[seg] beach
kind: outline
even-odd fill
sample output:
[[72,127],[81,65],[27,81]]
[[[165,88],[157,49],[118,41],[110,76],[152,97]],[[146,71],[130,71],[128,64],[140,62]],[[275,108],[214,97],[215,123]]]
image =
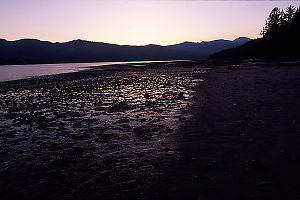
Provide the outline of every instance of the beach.
[[261,63],[255,62],[235,63],[213,63],[208,61],[192,62],[175,62],[113,65],[101,71],[96,67],[83,71],[0,83],[0,161],[0,199],[184,199],[294,199],[300,195],[298,191],[300,148],[298,144],[300,140],[300,78],[300,69],[298,63]]
[[299,78],[299,64],[269,63],[243,63],[238,65],[228,64],[212,68],[203,84],[199,84],[196,88],[196,95],[188,113],[193,116],[191,120],[186,121],[178,130],[179,144],[182,156],[180,161],[173,161],[168,167],[168,172],[157,183],[166,186],[159,194],[167,194],[155,197],[158,199],[295,199],[299,198],[298,181],[300,177],[299,168],[300,151],[299,144],[300,137],[299,94],[300,83]]

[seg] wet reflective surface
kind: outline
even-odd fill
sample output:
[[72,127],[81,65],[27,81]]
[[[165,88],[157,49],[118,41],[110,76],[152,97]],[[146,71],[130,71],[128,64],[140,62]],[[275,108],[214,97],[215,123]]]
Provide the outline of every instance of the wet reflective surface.
[[104,62],[82,63],[71,63],[49,64],[38,64],[16,65],[0,65],[0,82],[16,80],[40,76],[59,74],[66,73],[76,72],[88,69],[91,67],[97,67],[103,70],[105,70],[107,65],[123,64],[136,63],[163,62],[161,61],[137,61],[133,62]]
[[97,198],[118,197],[119,193],[114,191],[125,191],[138,188],[141,181],[161,173],[154,169],[165,159],[176,159],[181,155],[177,152],[175,143],[170,141],[180,123],[189,118],[184,113],[193,98],[195,85],[205,80],[193,78],[193,74],[203,74],[208,72],[203,68],[196,66],[195,67],[183,68],[174,67],[150,69],[145,68],[121,72],[116,71],[108,76],[98,76],[86,79],[41,81],[37,80],[29,84],[22,84],[22,80],[13,84],[0,84],[0,167],[1,187],[8,191],[6,195],[11,191],[19,191],[13,195],[32,195],[32,197],[46,196],[54,198],[60,195],[71,197],[89,194],[91,198]]

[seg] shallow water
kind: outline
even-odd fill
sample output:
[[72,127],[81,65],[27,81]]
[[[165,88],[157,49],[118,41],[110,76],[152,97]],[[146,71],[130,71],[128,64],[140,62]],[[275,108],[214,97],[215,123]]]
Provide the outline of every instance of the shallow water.
[[88,68],[98,66],[105,70],[105,66],[109,65],[122,64],[139,63],[144,64],[142,63],[157,62],[170,62],[168,61],[136,61],[134,62],[104,62],[82,63],[72,63],[50,64],[46,64],[12,65],[0,65],[0,82],[16,80],[29,78],[39,76],[59,74],[65,73],[76,72],[83,70],[90,69]]
[[[134,70],[127,72],[117,72],[107,77],[102,76],[93,78],[69,81],[38,82],[29,86],[13,85],[0,95],[0,175],[6,174],[1,178],[18,186],[7,186],[9,190],[24,190],[29,193],[33,190],[39,190],[44,196],[51,192],[51,186],[55,191],[70,195],[87,190],[93,194],[93,189],[102,191],[96,195],[105,195],[116,188],[122,188],[131,184],[137,184],[138,180],[148,178],[162,160],[175,159],[180,156],[176,149],[176,145],[168,140],[176,131],[180,123],[188,118],[183,114],[194,95],[194,86],[201,83],[203,79],[195,79],[193,74],[198,73],[204,74],[207,70],[200,68],[181,68]],[[26,173],[27,181],[23,180]]]

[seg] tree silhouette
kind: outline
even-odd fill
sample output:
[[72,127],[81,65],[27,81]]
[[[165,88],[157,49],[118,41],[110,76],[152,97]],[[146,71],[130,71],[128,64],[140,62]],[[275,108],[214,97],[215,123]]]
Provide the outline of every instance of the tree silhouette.
[[284,10],[282,10],[276,7],[271,11],[261,32],[262,37],[247,43],[243,46],[232,49],[226,50],[217,54],[210,56],[210,58],[217,59],[248,59],[252,58],[267,59],[299,59],[300,57],[300,8],[297,8],[291,5]]
[[265,27],[263,27],[262,33],[263,37],[268,37],[268,36],[276,33],[279,29],[281,22],[283,14],[281,10],[280,12],[280,9],[276,7],[271,12],[268,18],[267,18]]
[[296,26],[299,26],[299,22],[297,22],[297,18],[299,18],[299,12],[300,12],[299,8],[295,8],[294,6],[290,5],[285,11],[278,8],[277,7],[272,10],[266,21],[266,23],[261,32],[261,35],[265,38],[273,38],[282,36],[286,36],[285,34],[289,32],[290,33],[294,32]]
[[294,6],[290,5],[286,10],[286,12],[284,16],[285,16],[284,18],[286,22],[291,23],[294,17],[297,10],[296,9]]

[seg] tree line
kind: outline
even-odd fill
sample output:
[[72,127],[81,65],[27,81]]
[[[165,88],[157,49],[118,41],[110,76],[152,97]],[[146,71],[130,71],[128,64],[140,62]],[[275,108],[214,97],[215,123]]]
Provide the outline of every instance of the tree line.
[[297,36],[297,33],[299,33],[300,12],[300,8],[297,8],[291,5],[285,10],[277,8],[277,7],[272,10],[266,21],[266,23],[261,32],[261,35],[266,39],[271,39],[281,37],[286,37]]
[[215,59],[250,59],[254,58],[263,59],[299,59],[300,57],[300,7],[295,7],[291,5],[287,8],[285,10],[277,8],[277,7],[273,9],[267,18],[265,25],[262,29],[260,34],[262,37],[247,43],[242,46],[224,51],[210,56],[210,58]]

